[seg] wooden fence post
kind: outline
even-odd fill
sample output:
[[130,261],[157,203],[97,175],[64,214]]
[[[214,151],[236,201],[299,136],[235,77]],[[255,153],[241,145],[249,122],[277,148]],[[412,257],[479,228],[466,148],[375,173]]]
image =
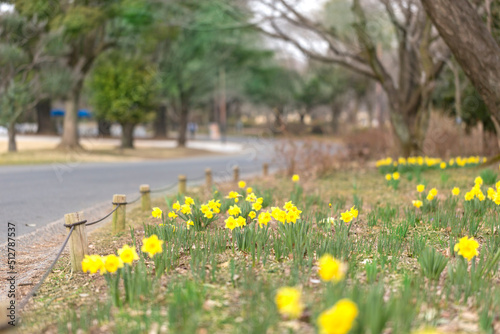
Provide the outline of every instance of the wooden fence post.
[[186,192],[186,187],[187,179],[186,175],[179,175],[178,178],[178,183],[179,183],[178,187],[178,191],[180,195],[184,195]]
[[238,167],[237,165],[233,167],[233,179],[235,183],[238,183],[239,179],[239,165]]
[[263,163],[263,176],[266,177],[268,176],[269,164],[267,163]]
[[113,233],[117,234],[116,233],[124,231],[126,226],[125,222],[126,218],[126,195],[116,194],[113,197],[113,202],[114,208],[118,207],[114,212],[112,218],[112,225]]
[[206,168],[205,171],[205,176],[206,186],[209,191],[211,190],[212,186],[212,172],[210,168]]
[[147,211],[151,210],[150,188],[150,186],[146,184],[142,184],[144,185],[140,185],[141,201],[141,207],[143,211]]
[[[70,237],[69,242],[70,255],[72,271],[75,272],[82,272],[82,267],[81,263],[85,255],[88,255],[88,245],[87,241],[86,228],[85,224],[78,224],[73,227],[73,231]],[[65,225],[70,225],[79,222],[83,221],[83,212],[77,212],[73,213],[65,214],[64,218],[65,222]],[[66,227],[68,231],[72,228],[70,227]]]

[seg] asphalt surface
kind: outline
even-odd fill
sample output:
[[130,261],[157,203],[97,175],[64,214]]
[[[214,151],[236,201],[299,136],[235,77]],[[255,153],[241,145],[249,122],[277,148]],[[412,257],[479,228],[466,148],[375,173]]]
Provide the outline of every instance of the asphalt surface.
[[261,172],[263,162],[271,162],[273,153],[273,142],[265,139],[247,139],[240,154],[205,156],[159,161],[115,163],[57,163],[39,166],[8,166],[0,167],[0,245],[7,241],[7,222],[15,223],[17,236],[29,233],[63,217],[65,213],[81,211],[112,200],[112,194],[126,194],[128,202],[139,196],[138,189],[141,184],[149,184],[152,190],[163,188],[176,182],[179,174],[185,174],[188,179],[188,186],[203,182],[205,168],[211,168],[216,182],[228,181],[232,179],[233,166],[238,165],[242,176]]

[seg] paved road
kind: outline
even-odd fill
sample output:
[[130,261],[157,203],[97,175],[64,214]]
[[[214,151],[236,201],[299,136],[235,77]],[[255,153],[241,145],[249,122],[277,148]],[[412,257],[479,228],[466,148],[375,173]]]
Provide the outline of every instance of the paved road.
[[152,189],[161,188],[176,181],[179,174],[185,174],[190,179],[203,177],[205,168],[211,167],[216,181],[231,179],[233,165],[239,165],[242,175],[259,172],[263,162],[272,160],[272,141],[262,140],[248,140],[240,154],[187,158],[164,161],[131,162],[123,163],[74,163],[37,166],[16,166],[0,167],[0,245],[6,241],[6,228],[8,222],[15,222],[18,235],[26,234],[63,217],[65,213],[84,210],[104,202],[110,202],[113,194],[119,193],[126,194],[129,200],[137,197],[139,185],[144,183],[150,184]]

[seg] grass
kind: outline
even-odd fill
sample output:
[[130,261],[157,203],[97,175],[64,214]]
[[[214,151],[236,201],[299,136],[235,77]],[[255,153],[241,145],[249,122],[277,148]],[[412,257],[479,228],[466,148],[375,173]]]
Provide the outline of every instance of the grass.
[[[171,222],[166,218],[162,227],[158,220],[137,209],[127,215],[131,230],[112,237],[108,226],[89,236],[92,254],[106,255],[117,251],[123,244],[136,245],[138,252],[143,238],[155,234],[164,241],[163,252],[151,258],[141,253],[131,277],[136,280],[134,285],[150,287],[133,298],[126,300],[124,281],[120,280],[116,293],[109,289],[105,276],[69,272],[69,259],[64,257],[36,297],[33,305],[23,317],[22,333],[57,332],[87,332],[142,333],[146,332],[205,333],[315,333],[317,316],[344,297],[356,303],[359,313],[351,333],[410,333],[425,327],[433,327],[444,333],[497,333],[500,329],[500,293],[498,263],[495,258],[500,245],[498,207],[491,201],[464,203],[463,196],[472,186],[480,170],[468,168],[448,171],[445,181],[440,170],[425,171],[419,175],[418,182],[439,189],[437,200],[424,202],[423,208],[415,209],[411,203],[420,196],[416,190],[417,180],[402,173],[397,189],[390,187],[382,174],[374,170],[338,171],[327,177],[294,184],[286,177],[248,182],[258,196],[263,196],[264,211],[293,199],[295,205],[303,212],[297,224],[282,224],[272,221],[261,230],[255,222],[234,230],[224,229],[225,210],[235,202],[223,197],[235,188],[225,184],[215,192],[194,188],[189,195],[195,199],[196,207],[214,197],[221,199],[221,215],[206,229],[197,223],[188,231],[180,216]],[[297,320],[281,316],[275,305],[276,290],[284,286],[299,287],[305,309]],[[327,253],[347,264],[346,278],[337,283],[320,281],[318,274],[318,258]],[[469,263],[453,250],[460,237],[472,235],[480,242],[479,255]],[[359,217],[348,224],[339,221],[340,214],[354,205],[359,209]],[[154,202],[166,213],[178,198],[174,196]],[[456,186],[461,189],[460,197],[452,198],[451,189]],[[248,205],[240,198],[239,206]],[[328,217],[333,217],[333,223],[326,222]]]

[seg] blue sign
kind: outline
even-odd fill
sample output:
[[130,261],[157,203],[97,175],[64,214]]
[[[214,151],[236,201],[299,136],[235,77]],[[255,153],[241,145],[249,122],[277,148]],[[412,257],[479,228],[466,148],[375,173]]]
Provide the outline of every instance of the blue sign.
[[[78,118],[90,118],[92,117],[92,113],[89,110],[85,109],[82,109],[78,110]],[[65,111],[61,109],[53,109],[52,111],[51,109],[50,116],[53,117],[62,117],[65,115]]]

